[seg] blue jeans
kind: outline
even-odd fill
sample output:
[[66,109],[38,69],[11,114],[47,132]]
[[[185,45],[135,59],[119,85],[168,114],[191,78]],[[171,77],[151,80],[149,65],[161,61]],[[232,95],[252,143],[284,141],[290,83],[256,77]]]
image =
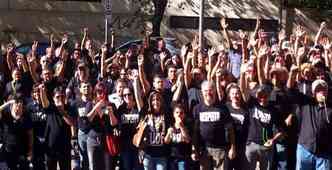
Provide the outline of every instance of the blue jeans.
[[282,144],[277,143],[276,146],[275,160],[274,160],[276,164],[276,168],[279,170],[287,170],[287,153],[286,146]]
[[173,170],[186,170],[188,169],[187,165],[188,167],[187,163],[188,164],[186,160],[181,159],[177,159],[173,158],[170,160],[170,167],[171,165],[170,169]]
[[83,132],[84,131],[78,130],[78,142],[79,148],[80,162],[80,166],[81,170],[87,170],[89,169],[89,165],[88,163],[89,159],[88,159],[87,142],[88,134]]
[[89,136],[87,139],[87,147],[89,163],[89,170],[101,170],[105,169],[105,156],[104,143],[104,139],[102,136],[98,136],[92,137]]
[[145,154],[143,161],[144,170],[167,170],[167,158],[161,157],[152,157],[149,155]]
[[[135,170],[138,166],[138,151],[135,149],[130,148],[128,149],[127,149],[123,151],[121,151],[120,155],[122,167],[125,170]],[[129,147],[131,146],[126,146]]]
[[332,159],[331,156],[326,155],[321,157],[313,154],[303,147],[302,145],[298,144],[297,147],[297,153],[296,170],[330,170],[331,166]]

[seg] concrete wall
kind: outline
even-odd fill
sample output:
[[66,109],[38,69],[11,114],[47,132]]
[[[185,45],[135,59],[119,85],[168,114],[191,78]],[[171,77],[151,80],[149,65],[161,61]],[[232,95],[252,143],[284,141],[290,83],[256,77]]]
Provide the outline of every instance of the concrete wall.
[[[79,41],[82,35],[82,27],[88,27],[92,37],[96,40],[97,44],[102,43],[104,38],[104,22],[103,5],[99,2],[56,1],[54,0],[0,0],[0,42],[4,42],[13,41],[17,43],[29,42],[34,40],[47,41],[48,36],[53,33],[59,38],[64,32],[68,32],[72,40]],[[112,25],[116,33],[116,44],[131,38],[141,38],[143,29],[151,29],[151,24],[149,21],[153,8],[149,0],[113,0],[113,12]],[[217,17],[224,16],[232,18],[249,18],[254,19],[259,14],[265,19],[279,19],[279,7],[278,1],[258,0],[206,0],[206,11],[205,16],[212,17]],[[163,36],[174,37],[178,38],[182,42],[188,42],[198,30],[188,29],[169,29],[169,16],[173,15],[182,16],[198,16],[200,0],[169,0],[161,30]],[[310,11],[304,12],[300,10],[296,10],[292,13],[288,13],[288,17],[293,19],[294,24],[302,24],[311,32],[316,31],[322,17],[318,18],[314,11]],[[209,43],[214,44],[220,43],[222,39],[219,31],[206,30],[205,35]]]

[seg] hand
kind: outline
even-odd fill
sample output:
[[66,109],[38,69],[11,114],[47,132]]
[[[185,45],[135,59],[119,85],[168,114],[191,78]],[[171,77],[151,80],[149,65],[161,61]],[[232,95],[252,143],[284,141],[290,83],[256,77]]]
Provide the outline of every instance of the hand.
[[160,59],[162,62],[165,61],[165,60],[167,56],[166,52],[161,52],[159,55]]
[[[219,67],[216,71],[216,77],[221,77],[222,73],[222,69],[220,68]],[[241,67],[244,65],[243,63]]]
[[331,48],[331,44],[329,38],[325,37],[324,39],[323,37],[323,41],[322,44],[325,50],[330,50]]
[[228,23],[227,23],[225,18],[223,16],[220,21],[220,24],[223,29],[227,29],[228,27]]
[[192,49],[195,51],[198,51],[199,48],[198,35],[195,35],[195,36],[191,44],[192,45]]
[[38,86],[38,87],[40,91],[40,92],[45,91],[46,88],[44,84],[43,83]]
[[266,46],[262,46],[259,50],[258,54],[258,58],[262,58],[266,56],[269,52],[269,48]]
[[293,115],[291,113],[285,120],[286,127],[287,126],[291,126],[292,124]]
[[185,45],[183,45],[181,49],[181,56],[184,57],[186,55],[188,51],[188,47]]
[[257,39],[251,38],[249,42],[250,46],[254,47],[257,46],[259,40]]
[[103,54],[106,54],[107,52],[107,48],[106,44],[104,44],[101,46],[101,50]]
[[13,52],[14,48],[14,45],[11,43],[10,42],[7,46],[7,50],[6,48],[8,54]]
[[286,38],[286,34],[284,30],[281,30],[278,35],[279,41],[284,41]]
[[142,54],[140,54],[137,59],[138,63],[138,66],[143,66],[144,64],[144,55]]
[[88,33],[88,28],[86,27],[84,27],[83,30],[84,35],[87,35]]
[[256,25],[255,29],[258,30],[261,24],[261,18],[262,20],[261,16],[257,16],[256,21]]
[[194,161],[198,161],[199,160],[198,153],[194,152],[191,154],[191,159]]
[[297,52],[297,56],[299,57],[303,57],[305,54],[305,47],[300,47]]
[[264,144],[265,147],[270,148],[273,146],[274,142],[272,139],[268,139],[270,140],[267,140]]
[[61,43],[63,44],[63,45],[67,43],[68,39],[68,35],[65,33],[63,36]]
[[322,29],[326,28],[326,24],[327,25],[325,21],[321,23],[320,28],[321,29]]
[[53,42],[54,40],[54,34],[51,33],[50,36],[50,41]]
[[32,47],[32,51],[35,52],[37,51],[38,43],[38,41],[34,41]]
[[208,52],[208,56],[211,57],[215,54],[216,54],[216,49],[217,48],[213,47],[209,49]]
[[299,67],[295,65],[292,65],[290,69],[291,74],[292,73],[295,73],[299,71]]
[[173,134],[174,130],[172,127],[168,128],[167,134],[168,133],[169,135]]
[[236,157],[236,153],[234,148],[232,146],[231,148],[228,152],[228,158],[231,160],[235,158]]
[[238,32],[239,32],[239,37],[240,35],[241,40],[243,40],[247,39],[247,34],[245,33],[240,29]]
[[295,33],[296,38],[300,38],[304,36],[306,33],[306,32],[303,28],[302,26],[297,26]]
[[10,104],[16,103],[15,102],[15,100],[10,100],[5,103]]
[[113,115],[114,111],[113,112],[113,107],[112,106],[108,106],[107,109],[108,110],[104,113],[107,115]]

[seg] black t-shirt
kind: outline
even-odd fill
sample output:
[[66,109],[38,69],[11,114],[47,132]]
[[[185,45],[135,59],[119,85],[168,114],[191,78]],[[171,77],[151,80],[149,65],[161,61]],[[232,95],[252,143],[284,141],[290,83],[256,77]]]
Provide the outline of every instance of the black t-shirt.
[[[56,151],[61,153],[69,150],[71,146],[70,144],[71,132],[70,126],[65,122],[65,121],[62,114],[60,113],[58,109],[54,104],[50,103],[49,107],[48,108],[44,108],[44,111],[47,115],[47,122],[45,131],[45,141],[47,146],[49,150]],[[67,106],[65,109],[67,112],[69,109]]]
[[[27,106],[27,112],[31,118],[32,122],[32,123],[34,138],[44,138],[45,133],[45,129],[47,121],[47,116],[42,107],[41,104],[38,103],[34,101],[31,101]],[[35,139],[34,141],[36,141]]]
[[136,129],[137,126],[142,115],[142,110],[140,113],[137,108],[134,108],[130,110],[128,109],[126,104],[123,104],[119,107],[118,112],[119,116],[121,119],[120,118],[121,143],[122,150],[133,149],[134,147],[132,143],[133,136],[134,136],[137,130]]
[[145,153],[153,157],[165,157],[169,156],[170,151],[168,145],[164,143],[164,138],[166,134],[167,130],[170,125],[169,118],[166,117],[168,116],[164,114],[160,115],[154,115],[148,114],[146,120],[147,126],[146,126],[143,139],[146,145],[144,149]]
[[28,114],[27,113],[23,113],[23,117],[17,120],[14,119],[11,115],[8,108],[8,112],[7,110],[6,113],[2,113],[1,124],[2,122],[3,130],[3,135],[2,133],[4,146],[7,152],[14,152],[20,154],[26,154],[28,150],[28,131],[32,129],[32,125],[31,120],[28,116],[24,116]]
[[236,109],[232,107],[231,103],[226,103],[226,105],[228,109],[233,120],[233,124],[235,133],[235,139],[237,146],[244,146],[244,145],[246,142],[248,134],[248,130],[249,116],[248,110],[244,107],[239,108],[241,109]]
[[90,129],[90,123],[88,119],[87,114],[92,110],[93,106],[93,102],[91,101],[84,101],[80,99],[78,99],[72,104],[75,111],[75,112],[77,116],[78,129],[84,132],[84,133],[88,133]]
[[193,112],[195,120],[195,124],[194,137],[193,141],[198,148],[197,145],[215,148],[225,148],[228,142],[228,138],[227,129],[232,127],[232,120],[228,109],[224,105],[217,103],[211,106],[207,106],[202,102],[195,107]]
[[174,127],[173,126],[174,131],[173,132],[171,141],[170,145],[171,149],[171,156],[174,158],[181,159],[185,159],[190,158],[191,152],[191,145],[188,143],[183,142],[183,137],[181,133],[181,130]]
[[249,118],[248,137],[247,141],[250,142],[255,142],[255,143],[263,145],[268,139],[272,139],[275,132],[278,132],[283,131],[284,126],[283,125],[278,114],[277,109],[270,104],[266,106],[261,106],[254,98],[250,98],[248,102],[249,114]]
[[10,95],[14,95],[18,93],[24,94],[22,95],[27,98],[30,94],[32,87],[32,81],[33,83],[31,76],[27,75],[27,73],[23,73],[22,78],[19,80],[15,81],[11,81],[7,83],[5,88],[4,97],[6,100]]

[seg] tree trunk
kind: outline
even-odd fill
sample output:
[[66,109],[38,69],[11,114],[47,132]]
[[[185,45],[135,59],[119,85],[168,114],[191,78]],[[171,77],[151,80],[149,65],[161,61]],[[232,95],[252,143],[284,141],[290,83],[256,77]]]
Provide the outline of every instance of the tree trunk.
[[154,15],[152,19],[152,26],[153,24],[152,32],[151,36],[160,36],[160,27],[163,17],[168,1],[169,0],[153,0],[154,8],[155,6]]

